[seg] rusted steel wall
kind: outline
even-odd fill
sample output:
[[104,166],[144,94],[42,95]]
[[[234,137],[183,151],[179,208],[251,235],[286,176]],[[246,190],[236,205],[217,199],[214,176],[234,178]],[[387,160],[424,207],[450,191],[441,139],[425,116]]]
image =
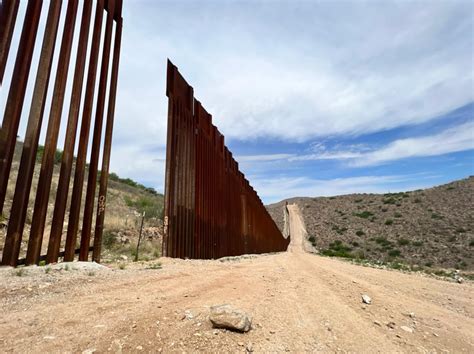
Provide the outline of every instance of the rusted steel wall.
[[172,63],[168,62],[167,74],[168,120],[167,150],[165,184],[165,234],[163,240],[163,255],[178,258],[195,258],[208,259],[252,253],[262,253],[286,250],[290,240],[284,238],[255,191],[239,169],[238,164],[224,143],[224,137],[212,123],[212,117],[194,97],[193,90]]
[[[38,264],[41,259],[48,263],[57,262],[59,257],[71,262],[78,252],[80,260],[88,260],[91,250],[95,261],[100,261],[100,249],[104,218],[118,73],[122,27],[122,0],[67,0],[50,0],[43,38],[37,38],[44,2],[40,0],[29,0],[26,5],[26,13],[22,25],[21,33],[0,133],[0,213],[9,217],[1,264],[5,265]],[[67,83],[72,79],[72,84],[65,139],[51,227],[46,254],[42,254],[46,247],[44,239],[55,157],[65,100]],[[0,84],[2,84],[7,60],[13,60],[11,46],[12,33],[17,19],[20,0],[3,0],[0,5]],[[40,135],[48,95],[51,95],[45,142],[25,258],[21,258],[22,242]],[[29,110],[26,130],[10,213],[4,210],[6,195],[23,107]],[[25,107],[25,98],[36,41],[41,41],[39,61],[33,89],[31,106]],[[95,105],[94,125],[85,206],[81,206],[92,112]],[[61,245],[64,223],[67,212],[67,201],[73,165],[75,172],[67,234],[63,251]],[[99,194],[96,199],[96,192],[106,98],[106,92],[109,93],[99,190]],[[80,27],[73,75],[68,75],[71,64],[71,56],[76,25]],[[74,165],[74,150],[79,120],[81,125],[77,158]],[[91,247],[91,237],[94,203],[97,211],[93,247]],[[82,96],[88,47],[90,47],[84,100]],[[67,4],[63,28],[59,31],[61,8]],[[81,220],[81,209],[83,213],[79,250],[75,248]],[[102,22],[104,17],[106,22],[101,54]],[[95,95],[97,70],[100,63],[98,91]],[[57,63],[53,69],[53,60],[55,52],[59,53]],[[111,78],[108,77],[111,51],[112,57]],[[92,9],[95,3],[94,23],[91,28]],[[78,16],[78,3],[82,3],[82,16]],[[60,45],[56,45],[58,32],[62,33]],[[51,71],[56,73],[54,83],[50,83]],[[89,31],[92,30],[92,40],[89,44]],[[78,116],[82,105],[82,117]]]

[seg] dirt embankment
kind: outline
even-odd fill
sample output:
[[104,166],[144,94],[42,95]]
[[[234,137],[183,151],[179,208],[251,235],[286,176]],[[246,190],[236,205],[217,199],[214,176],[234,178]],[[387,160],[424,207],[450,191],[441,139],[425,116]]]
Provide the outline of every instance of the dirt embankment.
[[[288,351],[415,352],[474,352],[474,287],[472,283],[456,284],[420,275],[362,267],[334,259],[325,258],[303,252],[304,224],[298,208],[290,205],[291,241],[290,252],[241,258],[231,261],[190,261],[163,259],[162,270],[147,263],[131,265],[125,270],[64,271],[36,272],[26,270],[24,277],[15,275],[16,270],[0,270],[0,347],[3,352],[108,351],[154,351],[248,351],[265,352]],[[253,314],[253,329],[245,334],[213,329],[207,317],[211,305],[228,303]],[[362,304],[361,294],[367,294],[373,299],[370,305]]]

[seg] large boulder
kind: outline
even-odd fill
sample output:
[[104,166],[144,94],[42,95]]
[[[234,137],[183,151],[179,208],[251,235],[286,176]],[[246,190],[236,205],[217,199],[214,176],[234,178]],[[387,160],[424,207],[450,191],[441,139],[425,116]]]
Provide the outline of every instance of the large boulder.
[[235,309],[227,304],[223,304],[225,305],[212,306],[210,310],[210,314],[209,318],[211,322],[215,328],[223,328],[231,330],[243,332],[247,332],[251,329],[251,325],[252,319],[249,315],[239,309]]

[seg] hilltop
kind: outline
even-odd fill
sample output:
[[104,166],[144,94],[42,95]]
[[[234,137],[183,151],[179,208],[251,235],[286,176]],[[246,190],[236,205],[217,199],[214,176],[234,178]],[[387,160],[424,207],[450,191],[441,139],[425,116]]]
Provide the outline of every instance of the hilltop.
[[306,198],[293,198],[267,206],[268,210],[281,229],[283,224],[283,216],[282,209],[286,201],[297,204],[301,208],[308,233],[308,238],[316,250],[325,255],[367,260],[377,262],[392,262],[401,267],[405,265],[428,269],[443,268],[454,268],[464,270],[474,270],[474,176],[465,179],[428,189],[398,193],[376,194],[356,194],[328,197]]

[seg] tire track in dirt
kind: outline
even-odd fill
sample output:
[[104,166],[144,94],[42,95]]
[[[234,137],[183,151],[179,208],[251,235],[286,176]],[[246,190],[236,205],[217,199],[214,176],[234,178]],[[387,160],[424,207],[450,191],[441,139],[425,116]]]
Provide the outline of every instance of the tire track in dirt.
[[[22,297],[12,304],[12,289],[24,289],[32,284],[39,286],[45,279],[32,276],[17,278],[2,276],[0,294],[9,294],[0,303],[4,312],[0,320],[0,349],[5,352],[44,352],[96,350],[100,352],[173,351],[233,352],[242,351],[250,344],[256,352],[274,352],[285,351],[418,352],[437,351],[474,352],[473,284],[456,284],[412,274],[368,268],[303,252],[304,224],[299,208],[289,205],[292,242],[288,252],[226,261],[191,261],[163,259],[163,270],[144,270],[132,269],[101,272],[97,277],[69,274],[57,278],[54,284],[40,292],[22,290]],[[213,329],[207,319],[209,305],[228,303],[248,311],[253,317],[253,329],[245,334]],[[362,305],[361,293],[368,293],[374,301],[371,305]],[[413,333],[404,332],[399,326],[413,327]],[[395,322],[395,329],[387,328],[389,322]],[[406,316],[408,312],[416,313],[414,317]]]

